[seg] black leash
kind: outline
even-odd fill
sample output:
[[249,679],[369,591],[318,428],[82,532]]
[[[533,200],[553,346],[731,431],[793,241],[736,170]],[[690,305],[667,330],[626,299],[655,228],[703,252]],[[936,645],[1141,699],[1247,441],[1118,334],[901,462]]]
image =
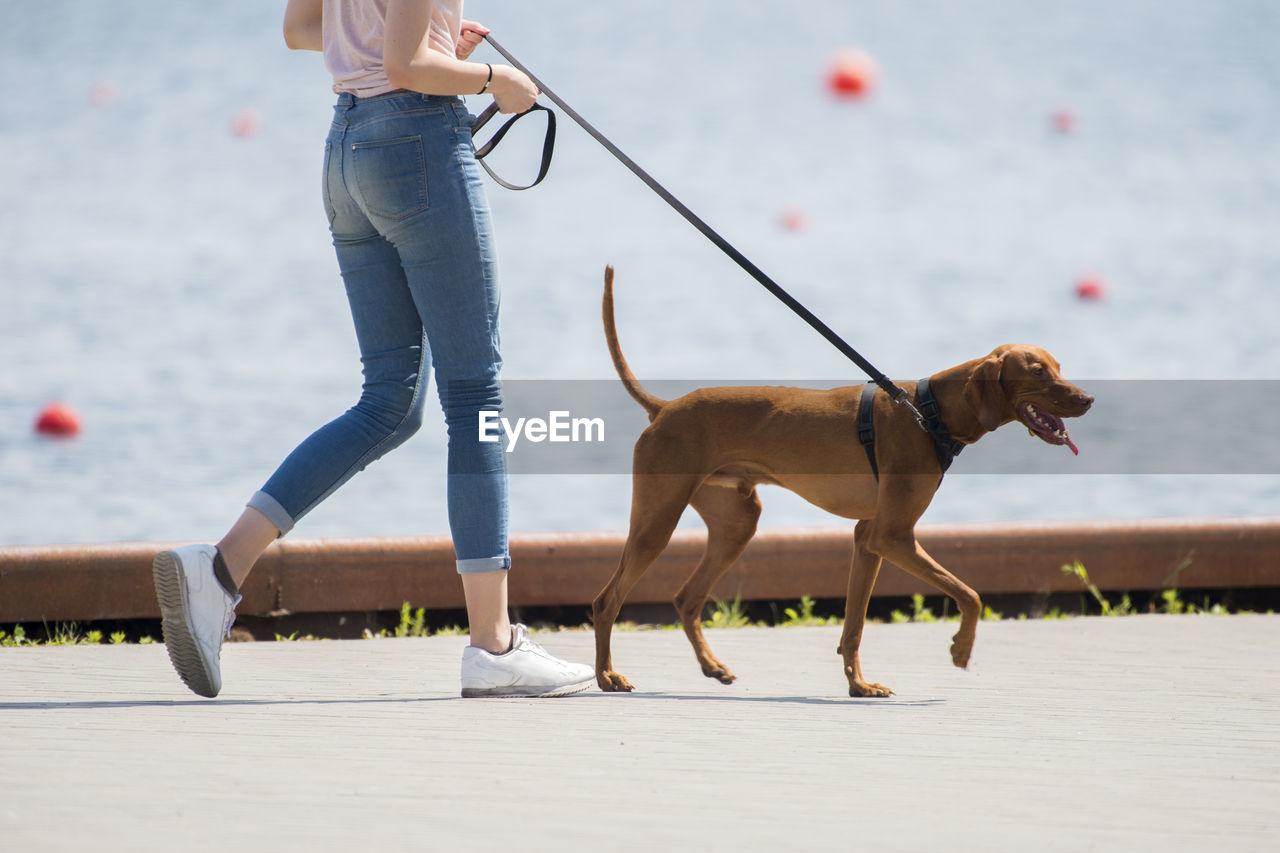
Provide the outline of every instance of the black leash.
[[[912,412],[921,428],[925,428],[924,416],[909,400],[906,392],[870,363],[820,319],[773,280],[674,196],[560,98],[489,35],[484,35],[485,40],[512,65],[528,75],[543,94],[562,110],[617,159],[712,242],[769,291],[818,332],[861,369],[898,404],[904,405]],[[544,152],[544,174],[548,155]],[[505,132],[505,126],[499,133]]]

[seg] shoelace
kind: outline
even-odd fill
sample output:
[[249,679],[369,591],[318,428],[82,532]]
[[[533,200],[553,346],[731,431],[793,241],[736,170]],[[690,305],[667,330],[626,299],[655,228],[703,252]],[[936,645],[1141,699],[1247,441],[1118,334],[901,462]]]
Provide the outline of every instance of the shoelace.
[[547,651],[531,638],[527,626],[518,623],[514,628],[512,650],[522,645],[531,651],[550,659],[555,659]]
[[565,662],[553,655],[540,645],[531,639],[526,634],[523,640],[524,647],[529,651],[542,657],[555,665],[563,667]]
[[233,600],[224,621],[223,635],[227,638],[230,638],[230,631],[235,621],[236,616],[235,612],[235,608],[242,600],[243,596],[237,594]]

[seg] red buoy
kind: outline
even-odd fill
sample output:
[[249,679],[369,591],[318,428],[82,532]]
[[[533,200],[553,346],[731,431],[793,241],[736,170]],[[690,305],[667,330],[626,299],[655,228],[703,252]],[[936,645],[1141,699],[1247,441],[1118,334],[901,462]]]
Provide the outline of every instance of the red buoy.
[[780,223],[783,229],[793,232],[798,232],[804,230],[808,224],[808,217],[804,210],[793,207],[784,210],[780,216]]
[[1069,110],[1065,109],[1059,109],[1054,112],[1051,117],[1051,123],[1054,129],[1059,133],[1065,135],[1069,135],[1075,131],[1077,123],[1077,118],[1075,114]]
[[71,437],[77,435],[81,429],[81,422],[78,411],[66,404],[57,401],[48,403],[41,411],[34,425],[35,431],[41,435],[60,437]]
[[1087,274],[1077,279],[1075,286],[1075,294],[1080,301],[1102,301],[1106,295],[1106,288],[1102,278],[1094,274]]
[[878,65],[870,54],[860,49],[847,48],[838,52],[833,58],[829,66],[826,79],[827,88],[834,95],[841,98],[855,99],[864,97],[870,94],[877,84],[879,77]]
[[90,93],[90,101],[93,106],[98,107],[107,107],[115,103],[117,96],[117,90],[115,84],[111,81],[107,80],[103,80],[93,86]]
[[235,113],[231,121],[231,129],[233,134],[242,138],[253,136],[260,129],[262,122],[261,115],[252,108],[244,108]]

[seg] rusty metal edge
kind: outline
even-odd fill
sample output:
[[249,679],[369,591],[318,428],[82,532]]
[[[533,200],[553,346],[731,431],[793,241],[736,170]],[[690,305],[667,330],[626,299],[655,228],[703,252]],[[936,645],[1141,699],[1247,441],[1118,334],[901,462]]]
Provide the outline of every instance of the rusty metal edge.
[[[1080,582],[1059,569],[1078,560],[1101,590],[1218,589],[1280,587],[1280,517],[1039,522],[921,525],[919,541],[935,559],[983,595],[1081,591]],[[430,609],[460,609],[464,605],[450,541],[446,536],[321,539],[287,538],[271,546],[247,581],[240,615],[395,610],[404,602]],[[0,547],[0,623],[159,618],[149,574],[152,557],[172,543],[114,543],[104,544]],[[719,598],[740,594],[745,601],[844,597],[852,546],[851,526],[762,530],[714,591]],[[613,572],[626,537],[622,532],[528,533],[512,537],[511,602],[518,606],[588,605]],[[669,602],[701,556],[705,532],[682,529],[628,597],[630,603]],[[936,591],[888,563],[881,573],[874,594],[894,597]]]

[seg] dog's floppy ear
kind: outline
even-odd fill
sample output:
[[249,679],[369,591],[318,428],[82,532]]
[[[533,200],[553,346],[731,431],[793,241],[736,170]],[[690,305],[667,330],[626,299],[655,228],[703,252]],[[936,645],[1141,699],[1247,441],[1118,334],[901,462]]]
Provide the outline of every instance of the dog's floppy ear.
[[1006,401],[1004,391],[1000,381],[1002,369],[1002,358],[992,355],[981,362],[974,371],[965,386],[964,397],[983,428],[988,432],[993,431],[1001,424]]

